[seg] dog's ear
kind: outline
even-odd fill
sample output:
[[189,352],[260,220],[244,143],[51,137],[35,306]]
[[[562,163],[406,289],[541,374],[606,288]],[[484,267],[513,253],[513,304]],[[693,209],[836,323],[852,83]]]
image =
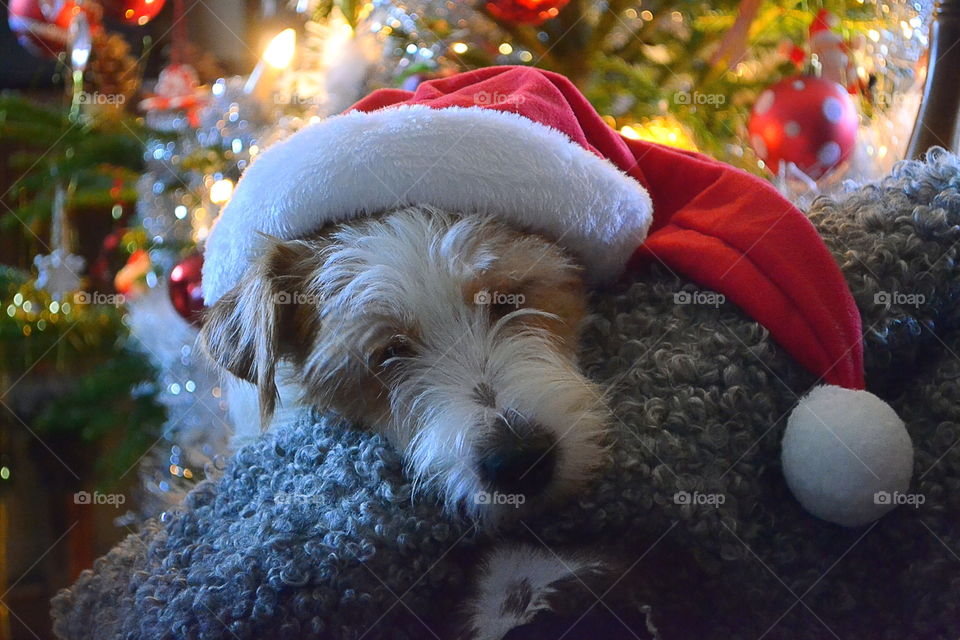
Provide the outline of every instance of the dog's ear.
[[275,376],[277,361],[296,345],[291,334],[295,305],[301,293],[311,257],[316,257],[316,244],[302,241],[285,242],[266,237],[266,250],[249,268],[239,283],[207,310],[200,333],[200,345],[213,361],[234,375],[255,385],[258,389],[261,423],[262,428],[266,428],[273,414],[277,399]]

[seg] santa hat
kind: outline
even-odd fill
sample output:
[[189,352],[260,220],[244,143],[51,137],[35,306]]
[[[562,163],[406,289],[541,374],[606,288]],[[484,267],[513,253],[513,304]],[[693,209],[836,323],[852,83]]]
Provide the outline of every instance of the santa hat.
[[421,84],[414,92],[380,89],[343,114],[312,124],[263,152],[248,168],[207,241],[203,279],[206,302],[211,305],[236,283],[260,249],[257,231],[288,240],[314,232],[326,224],[411,204],[430,204],[456,212],[491,214],[517,226],[547,235],[579,257],[595,282],[612,281],[632,267],[653,260],[707,288],[720,292],[769,330],[775,340],[824,383],[800,403],[788,422],[783,458],[787,481],[803,505],[820,517],[844,524],[860,524],[880,516],[889,506],[874,499],[877,491],[905,490],[913,469],[909,438],[893,410],[864,389],[862,338],[859,312],[837,264],[809,220],[765,181],[703,156],[621,136],[607,125],[568,79],[556,74],[526,67],[491,67]]

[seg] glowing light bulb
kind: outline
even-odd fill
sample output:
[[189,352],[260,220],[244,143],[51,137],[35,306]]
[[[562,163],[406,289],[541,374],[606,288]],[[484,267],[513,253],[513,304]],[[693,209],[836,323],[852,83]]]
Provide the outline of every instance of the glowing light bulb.
[[227,202],[232,195],[234,185],[231,180],[226,178],[215,181],[210,188],[210,201],[216,204],[221,204]]
[[272,67],[279,70],[287,68],[291,63],[294,55],[296,43],[296,33],[294,29],[289,28],[283,30],[272,39],[265,50],[263,56],[263,60]]

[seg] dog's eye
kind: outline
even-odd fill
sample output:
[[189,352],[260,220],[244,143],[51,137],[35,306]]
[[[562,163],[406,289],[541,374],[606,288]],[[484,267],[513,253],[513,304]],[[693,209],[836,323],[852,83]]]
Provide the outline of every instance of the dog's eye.
[[378,351],[374,359],[374,364],[380,368],[388,367],[398,363],[403,359],[413,357],[415,353],[413,346],[409,340],[398,337],[393,340],[384,347]]
[[490,315],[494,318],[501,318],[515,310],[516,306],[503,303],[495,303],[490,305]]
[[490,317],[493,319],[499,319],[523,307],[521,296],[510,296],[511,300],[508,302],[495,302],[490,305]]

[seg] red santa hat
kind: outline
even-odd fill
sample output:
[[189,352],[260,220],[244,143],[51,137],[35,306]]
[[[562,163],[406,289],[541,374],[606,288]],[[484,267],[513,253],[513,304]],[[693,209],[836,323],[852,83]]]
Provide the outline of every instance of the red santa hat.
[[[903,488],[912,470],[912,455],[904,451],[902,423],[885,403],[865,391],[860,313],[836,263],[809,220],[765,181],[703,156],[621,136],[607,125],[570,81],[557,74],[526,67],[490,67],[421,84],[414,92],[380,89],[345,112],[307,127],[263,152],[248,168],[207,241],[202,283],[208,305],[234,286],[260,249],[257,231],[289,240],[315,231],[327,224],[411,204],[429,204],[460,213],[485,213],[552,238],[578,256],[596,282],[610,281],[651,260],[724,295],[765,327],[779,344],[829,387],[818,387],[791,417],[784,445],[785,476],[797,497],[814,514],[844,524],[858,524],[880,516],[888,507],[874,500],[875,489]],[[855,450],[846,434],[855,433],[863,446]],[[805,457],[817,457],[812,470]]]

